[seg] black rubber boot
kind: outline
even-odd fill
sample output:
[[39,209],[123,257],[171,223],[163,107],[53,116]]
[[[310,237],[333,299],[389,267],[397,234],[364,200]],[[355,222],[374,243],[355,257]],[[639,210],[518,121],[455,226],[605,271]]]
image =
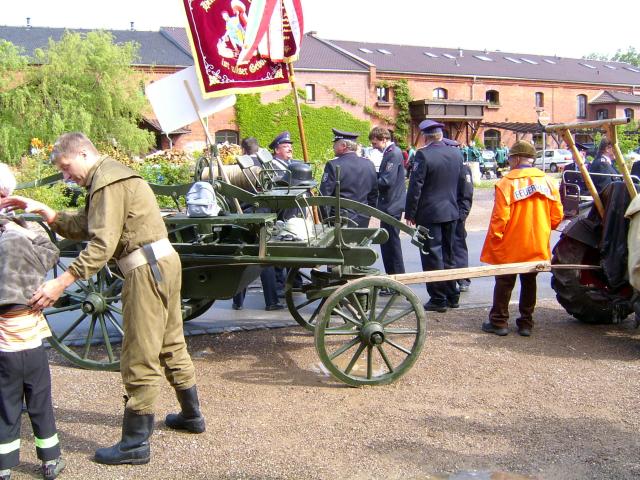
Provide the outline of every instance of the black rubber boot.
[[154,421],[154,414],[140,415],[131,410],[125,409],[122,428],[122,437],[121,441],[111,447],[96,449],[95,460],[98,463],[111,465],[128,464],[147,464],[150,460],[150,448],[149,439],[153,431]]
[[180,430],[185,430],[192,433],[203,433],[205,430],[205,420],[200,411],[198,396],[196,385],[186,390],[176,390],[176,395],[181,407],[181,412],[177,414],[168,414],[165,420],[165,424],[170,428]]

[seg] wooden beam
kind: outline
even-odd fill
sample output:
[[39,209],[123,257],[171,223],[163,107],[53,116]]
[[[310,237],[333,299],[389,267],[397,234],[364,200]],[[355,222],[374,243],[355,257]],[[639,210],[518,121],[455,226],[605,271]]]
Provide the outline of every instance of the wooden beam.
[[544,127],[547,133],[569,129],[573,130],[580,129],[586,129],[599,128],[608,125],[621,125],[629,123],[630,119],[628,118],[617,118],[613,119],[609,119],[592,121],[579,122],[560,124],[555,124]]
[[588,265],[552,265],[547,261],[537,261],[535,262],[527,262],[462,268],[430,271],[390,275],[387,277],[406,285],[413,284],[456,280],[461,279],[516,274],[539,272],[548,272],[554,269],[600,269],[600,266]]
[[604,207],[601,199],[585,165],[582,156],[577,149],[571,132],[567,129],[561,131],[566,144],[571,152],[575,163],[577,165],[580,172],[589,192],[592,197],[597,210],[602,219],[604,216]]

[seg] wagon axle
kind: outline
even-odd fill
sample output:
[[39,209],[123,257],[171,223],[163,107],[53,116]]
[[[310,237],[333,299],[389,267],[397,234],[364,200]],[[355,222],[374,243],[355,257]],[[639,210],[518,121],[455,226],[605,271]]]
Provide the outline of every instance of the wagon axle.
[[360,337],[366,345],[371,347],[383,344],[385,339],[384,327],[379,323],[375,322],[371,322],[364,325],[360,333]]
[[89,314],[104,313],[107,309],[107,303],[102,295],[95,292],[91,292],[85,299],[82,303],[81,308],[84,313]]

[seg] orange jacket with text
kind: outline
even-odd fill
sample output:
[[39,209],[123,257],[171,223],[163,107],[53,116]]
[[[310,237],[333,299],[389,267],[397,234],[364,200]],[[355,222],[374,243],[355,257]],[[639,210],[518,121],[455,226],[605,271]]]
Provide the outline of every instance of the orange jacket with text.
[[549,243],[551,230],[557,227],[564,216],[558,188],[541,170],[531,167],[529,168],[513,169],[497,182],[495,189],[495,201],[489,228],[480,257],[481,261],[490,264],[498,264],[544,260],[549,260],[551,255]]

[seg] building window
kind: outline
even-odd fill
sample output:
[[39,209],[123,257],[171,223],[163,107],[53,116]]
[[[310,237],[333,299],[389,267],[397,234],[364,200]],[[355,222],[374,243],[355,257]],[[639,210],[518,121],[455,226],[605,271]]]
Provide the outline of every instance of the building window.
[[218,130],[215,135],[215,140],[216,144],[219,144],[227,142],[231,144],[239,144],[238,132],[233,130]]
[[608,110],[606,109],[598,109],[596,113],[596,118],[597,120],[601,120],[608,119]]
[[377,94],[377,101],[383,103],[388,103],[389,101],[389,87],[380,86],[376,88]]
[[494,90],[487,90],[485,96],[486,100],[490,105],[494,106],[499,105],[499,92]]
[[499,131],[494,129],[489,129],[484,132],[484,143],[486,148],[495,151],[500,145],[501,136]]
[[305,87],[306,102],[315,102],[316,99],[315,94],[315,85],[313,84],[306,84]]
[[626,118],[633,120],[634,118],[634,110],[631,108],[627,108],[624,110],[624,114]]
[[440,100],[444,100],[448,98],[448,93],[446,89],[442,88],[438,87],[440,88],[435,88],[433,91],[433,99]]
[[536,108],[543,108],[544,106],[544,96],[543,92],[536,92],[535,95],[535,104]]
[[582,94],[577,96],[577,118],[583,119],[587,117],[586,116],[587,96]]

